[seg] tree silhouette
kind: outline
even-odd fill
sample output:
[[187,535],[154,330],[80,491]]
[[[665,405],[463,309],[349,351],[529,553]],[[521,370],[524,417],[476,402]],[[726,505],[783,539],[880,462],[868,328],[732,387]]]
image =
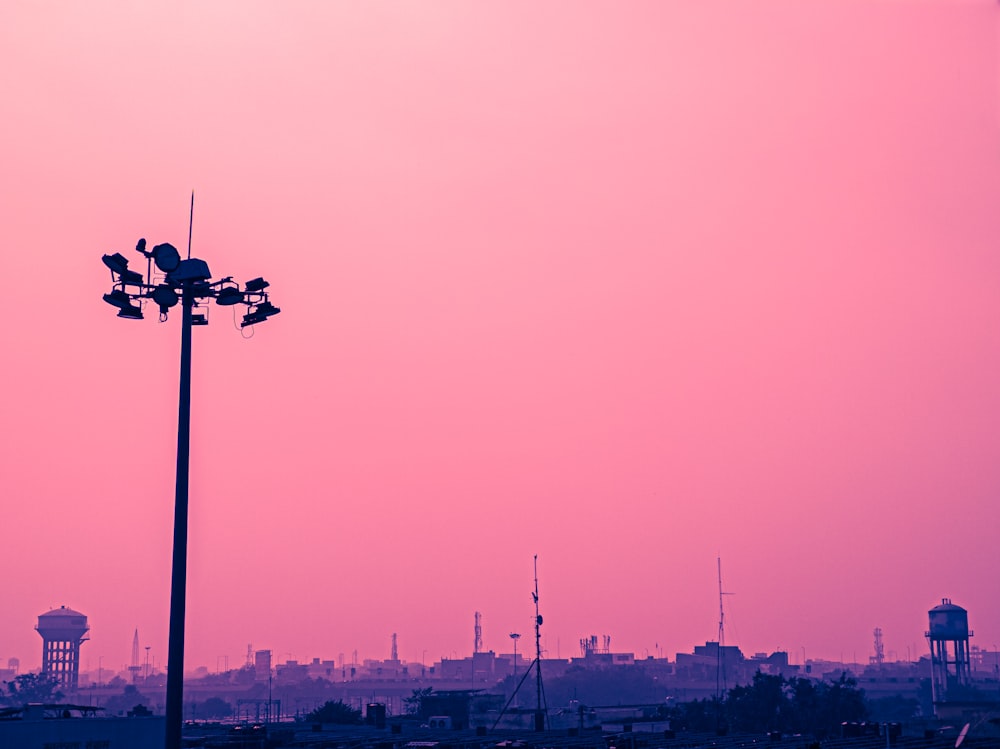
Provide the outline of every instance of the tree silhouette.
[[733,687],[729,692],[725,704],[725,712],[733,729],[742,732],[762,732],[782,729],[788,724],[790,701],[785,691],[786,683],[783,677],[767,675],[757,671],[750,685]]
[[362,723],[360,710],[356,710],[340,700],[330,700],[304,717],[305,722],[340,724],[358,724]]
[[856,680],[843,673],[837,681],[817,682],[810,679],[767,675],[758,672],[750,685],[734,687],[729,692],[723,708],[733,730],[756,733],[771,731],[807,733],[822,737],[836,732],[842,722],[864,721],[868,713],[863,690],[858,689]]
[[126,685],[123,690],[122,694],[108,697],[103,706],[108,716],[118,716],[125,715],[137,707],[149,708],[150,702],[149,698],[144,695],[133,685]]
[[233,713],[233,707],[223,699],[219,697],[210,697],[203,702],[194,706],[194,711],[197,716],[201,718],[225,718],[230,717]]
[[413,689],[411,696],[403,699],[406,713],[410,715],[423,715],[422,705],[425,698],[431,695],[433,691],[432,687]]
[[59,683],[56,678],[48,674],[43,673],[35,674],[30,673],[17,676],[14,680],[4,682],[7,694],[3,699],[10,705],[21,705],[31,703],[50,703],[62,700],[64,696],[62,692],[57,689]]

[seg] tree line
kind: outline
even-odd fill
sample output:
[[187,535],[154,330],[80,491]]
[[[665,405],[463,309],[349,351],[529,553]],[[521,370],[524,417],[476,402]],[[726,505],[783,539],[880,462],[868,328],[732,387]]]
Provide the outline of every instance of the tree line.
[[677,727],[703,731],[719,730],[743,733],[765,733],[772,732],[809,734],[821,737],[839,733],[841,724],[866,721],[870,715],[863,689],[858,688],[856,680],[843,674],[835,681],[819,681],[798,677],[787,678],[758,672],[750,684],[732,687],[722,700],[714,699],[696,700],[678,705],[668,710],[668,716]]

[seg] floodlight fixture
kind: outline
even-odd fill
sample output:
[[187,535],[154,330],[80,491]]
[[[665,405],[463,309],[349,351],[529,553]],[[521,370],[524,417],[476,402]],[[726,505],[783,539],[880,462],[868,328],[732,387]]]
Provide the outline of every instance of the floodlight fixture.
[[215,298],[216,304],[224,306],[230,306],[244,302],[245,297],[244,293],[237,286],[223,286],[218,292]]
[[103,300],[113,306],[123,309],[131,305],[131,298],[129,294],[119,289],[114,289],[109,293],[103,295]]
[[[150,267],[146,276],[128,268],[128,260],[120,253],[102,255],[102,261],[112,272],[114,286],[111,292],[104,295],[104,301],[124,312],[121,316],[140,319],[142,307],[131,307],[134,300],[151,299],[159,308],[161,321],[166,320],[169,310],[185,299],[190,298],[192,309],[206,299],[214,299],[217,304],[224,306],[246,305],[248,309],[242,320],[241,327],[262,322],[282,311],[269,302],[266,290],[271,285],[260,276],[246,283],[243,289],[228,276],[218,281],[212,281],[209,267],[204,260],[196,258],[181,259],[177,249],[170,243],[156,244],[151,251],[146,251],[146,239],[139,239],[135,249],[167,275],[159,284],[153,284]],[[192,314],[191,325],[205,325],[208,321],[207,312]]]
[[114,273],[120,274],[126,270],[128,263],[127,259],[122,255],[117,252],[110,255],[106,254],[102,256],[103,263]]
[[151,254],[154,262],[159,270],[165,273],[170,273],[176,270],[182,261],[179,252],[172,244],[167,243],[163,243],[153,247]]
[[141,307],[132,304],[121,308],[116,316],[118,317],[129,319],[143,319]]
[[130,285],[142,285],[145,279],[141,273],[133,270],[125,269],[119,275],[120,283],[123,285],[127,284]]
[[185,260],[181,260],[175,270],[168,274],[168,281],[174,284],[182,284],[186,282],[207,281],[211,276],[207,263],[203,260],[195,258],[190,258]]
[[166,284],[160,284],[151,293],[151,298],[160,306],[161,310],[175,306],[179,300],[177,292],[170,286]]
[[255,312],[249,312],[244,315],[242,322],[240,323],[240,327],[242,328],[266,321],[266,316],[260,314]]
[[257,314],[262,314],[266,317],[270,317],[280,313],[281,310],[268,301],[266,300],[257,305],[256,310]]
[[260,303],[244,316],[240,326],[242,328],[264,322],[271,317],[281,312],[280,308],[274,307],[268,300]]

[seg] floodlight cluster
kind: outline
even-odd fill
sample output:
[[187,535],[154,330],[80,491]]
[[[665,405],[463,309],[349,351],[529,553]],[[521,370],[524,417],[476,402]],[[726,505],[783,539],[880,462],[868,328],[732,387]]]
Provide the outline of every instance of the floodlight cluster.
[[[119,252],[103,255],[102,262],[112,271],[113,289],[103,296],[104,301],[118,309],[118,317],[129,319],[142,319],[144,302],[149,299],[158,306],[160,321],[165,320],[170,309],[184,298],[190,299],[193,309],[210,299],[223,306],[246,305],[247,311],[239,327],[244,328],[267,320],[282,311],[269,301],[267,290],[269,283],[262,278],[256,278],[246,283],[242,289],[230,276],[213,282],[207,263],[203,260],[195,258],[182,259],[176,248],[168,243],[159,244],[147,251],[145,239],[140,239],[135,248],[147,261],[146,275],[128,268],[128,260]],[[207,316],[192,312],[191,325],[207,325]],[[154,280],[153,271],[154,265],[163,276]]]

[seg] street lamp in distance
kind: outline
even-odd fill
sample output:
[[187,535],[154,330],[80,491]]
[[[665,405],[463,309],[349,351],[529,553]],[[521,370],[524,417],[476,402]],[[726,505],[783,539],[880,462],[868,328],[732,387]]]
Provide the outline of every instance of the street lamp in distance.
[[517,684],[517,643],[522,634],[513,632],[508,635],[513,640],[513,677],[515,689],[514,697],[516,700]]

